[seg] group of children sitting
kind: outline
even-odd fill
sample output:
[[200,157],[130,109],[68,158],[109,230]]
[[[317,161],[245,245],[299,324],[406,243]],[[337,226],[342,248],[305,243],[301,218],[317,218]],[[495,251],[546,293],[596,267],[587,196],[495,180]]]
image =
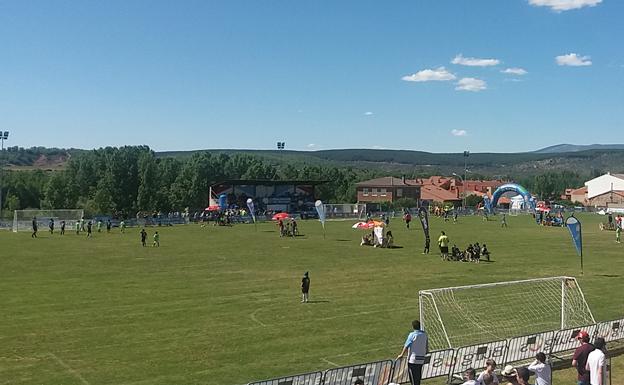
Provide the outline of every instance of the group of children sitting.
[[482,257],[489,261],[490,261],[490,253],[486,245],[480,246],[478,242],[474,244],[469,244],[465,251],[461,251],[455,244],[451,249],[451,252],[449,256],[449,260],[456,261],[468,262],[472,262],[479,263]]
[[361,239],[361,246],[369,246],[385,248],[394,248],[394,241],[393,236],[391,231],[387,231],[384,236],[380,237],[376,235],[374,231],[369,234],[365,234]]

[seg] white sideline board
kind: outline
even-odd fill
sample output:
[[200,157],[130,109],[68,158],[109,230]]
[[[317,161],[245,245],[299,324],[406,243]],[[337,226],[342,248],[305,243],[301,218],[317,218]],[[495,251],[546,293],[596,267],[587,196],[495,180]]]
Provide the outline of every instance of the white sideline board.
[[485,367],[485,363],[487,359],[493,359],[498,363],[504,360],[507,348],[507,340],[501,340],[484,344],[474,345],[457,349],[452,370],[449,374],[463,373],[466,369],[473,368],[477,369]]
[[557,331],[548,331],[543,333],[540,333],[509,339],[508,346],[507,355],[505,358],[505,364],[515,362],[533,359],[538,352],[543,352],[546,354],[550,353]]
[[553,341],[551,353],[555,353],[569,350],[573,350],[577,348],[580,344],[576,337],[579,331],[584,330],[591,336],[593,336],[596,325],[587,325],[589,326],[578,327],[566,329],[559,331]]
[[617,320],[607,321],[598,323],[593,334],[592,333],[592,338],[600,337],[604,338],[606,342],[624,339],[624,319],[619,319]]

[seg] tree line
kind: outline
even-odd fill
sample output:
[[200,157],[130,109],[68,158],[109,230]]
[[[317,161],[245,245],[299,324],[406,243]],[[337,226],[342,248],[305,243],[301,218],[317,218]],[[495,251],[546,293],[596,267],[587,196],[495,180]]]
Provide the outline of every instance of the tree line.
[[[382,171],[348,167],[312,165],[299,163],[273,161],[247,154],[231,154],[198,152],[187,158],[159,157],[147,146],[127,146],[123,147],[109,147],[78,153],[71,157],[63,171],[4,171],[2,183],[3,191],[3,211],[7,216],[15,209],[39,208],[46,209],[83,208],[90,214],[107,214],[132,215],[138,211],[181,211],[188,207],[194,210],[205,207],[208,203],[208,193],[210,185],[227,179],[306,180],[324,180],[328,182],[317,187],[318,198],[328,203],[356,202],[356,182],[381,176]],[[581,187],[586,176],[570,171],[552,171],[516,180],[542,199],[556,199],[567,187]]]
[[44,209],[65,209],[84,208],[88,214],[114,214],[124,216],[133,215],[138,211],[181,211],[188,207],[193,210],[208,206],[208,193],[210,185],[227,179],[304,180],[324,180],[328,182],[317,187],[317,195],[327,203],[352,202],[356,200],[355,183],[376,176],[374,172],[348,167],[337,167],[272,163],[261,158],[245,154],[212,154],[208,152],[198,152],[187,158],[159,157],[147,146],[127,146],[123,147],[109,147],[80,153],[70,159],[63,171],[5,171],[3,175],[3,206],[6,215],[17,209],[39,208]]

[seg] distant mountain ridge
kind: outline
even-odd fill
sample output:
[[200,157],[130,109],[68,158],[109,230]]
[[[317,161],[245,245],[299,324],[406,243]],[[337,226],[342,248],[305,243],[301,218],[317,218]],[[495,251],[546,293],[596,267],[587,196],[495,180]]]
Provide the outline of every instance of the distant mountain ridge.
[[593,150],[624,150],[624,144],[595,144],[585,145],[563,144],[560,144],[547,147],[534,151],[534,153],[542,154],[563,153],[575,152]]

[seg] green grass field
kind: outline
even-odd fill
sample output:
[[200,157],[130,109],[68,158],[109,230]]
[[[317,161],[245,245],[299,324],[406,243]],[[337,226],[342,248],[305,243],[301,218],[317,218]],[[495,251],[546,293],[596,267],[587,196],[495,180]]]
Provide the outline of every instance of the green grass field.
[[[274,224],[240,225],[229,228],[193,225],[158,229],[161,234],[161,248],[141,247],[137,229],[128,229],[126,233],[95,233],[93,240],[70,233],[62,236],[40,232],[40,238],[32,240],[29,233],[0,232],[0,384],[242,384],[249,381],[393,357],[399,352],[412,320],[418,316],[418,289],[562,275],[577,276],[597,321],[624,316],[624,245],[614,243],[614,232],[599,232],[597,223],[605,217],[584,215],[585,275],[580,276],[579,262],[566,229],[537,227],[528,216],[508,217],[509,229],[501,229],[498,221],[482,222],[480,218],[461,218],[457,225],[432,218],[431,226],[434,237],[443,229],[461,248],[473,242],[487,243],[495,262],[478,264],[441,261],[434,247],[430,256],[421,255],[423,238],[418,222],[408,231],[397,218],[390,225],[399,249],[377,249],[359,246],[360,231],[349,228],[353,222],[327,222],[326,239],[317,221],[300,221],[301,237],[280,239]],[[312,304],[300,304],[300,278],[304,271],[310,271]],[[512,317],[522,310],[494,303],[504,317]],[[618,358],[614,376],[624,383],[624,362]],[[561,371],[556,378],[571,384],[575,376],[569,371]]]

